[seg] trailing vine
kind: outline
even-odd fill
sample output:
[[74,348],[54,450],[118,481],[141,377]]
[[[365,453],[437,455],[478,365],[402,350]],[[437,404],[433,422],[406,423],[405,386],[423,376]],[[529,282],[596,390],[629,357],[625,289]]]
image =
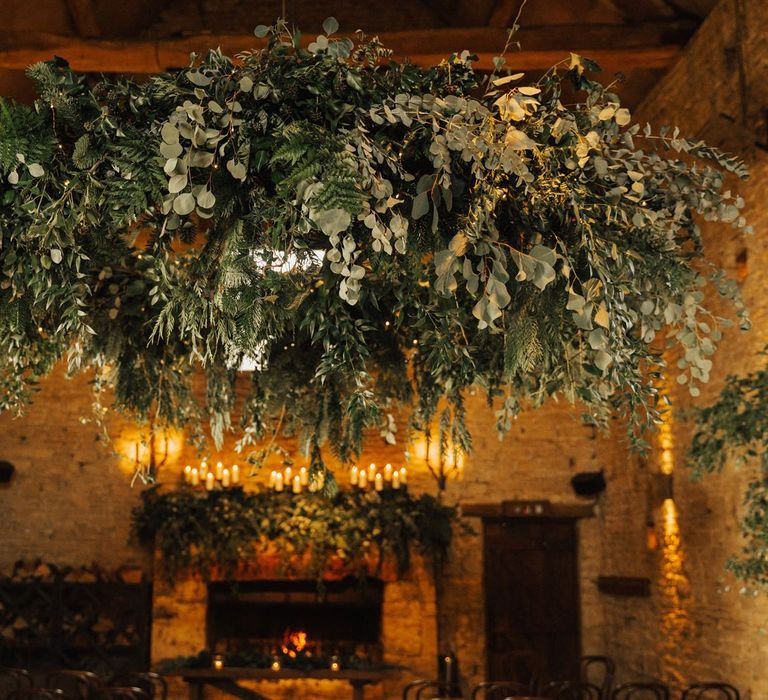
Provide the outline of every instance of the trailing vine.
[[429,494],[413,497],[404,491],[374,492],[340,491],[332,498],[269,492],[245,492],[240,489],[211,492],[203,497],[190,490],[161,491],[155,487],[142,492],[143,504],[134,511],[134,531],[141,541],[155,541],[160,553],[163,574],[172,580],[185,569],[209,578],[213,572],[232,574],[242,563],[257,562],[258,553],[279,551],[285,573],[292,574],[292,567],[301,566],[300,573],[321,579],[333,558],[351,573],[376,575],[387,557],[392,558],[400,575],[409,567],[412,545],[438,563],[447,553],[458,516],[456,507],[442,505]]
[[[471,450],[463,394],[472,385],[485,388],[503,434],[519,411],[558,395],[585,408],[585,420],[603,426],[616,412],[626,417],[635,443],[657,416],[654,383],[666,345],[682,346],[691,394],[707,379],[722,324],[705,306],[702,288],[710,284],[735,301],[743,325],[747,324],[735,285],[703,258],[698,219],[717,220],[746,231],[741,199],[723,188],[726,173],[747,177],[743,163],[697,141],[635,125],[615,94],[588,77],[595,64],[574,54],[531,85],[500,68],[488,79],[474,72],[467,51],[428,69],[393,61],[376,39],[335,38],[337,23],[331,19],[307,50],[283,22],[256,30],[267,46],[229,58],[216,49],[184,70],[162,73],[142,83],[77,75],[60,59],[29,68],[40,96],[33,109],[8,101],[0,102],[0,407],[20,412],[41,378],[66,356],[71,371],[94,370],[101,416],[103,389],[110,388],[113,408],[154,426],[177,425],[198,438],[205,419],[218,446],[227,432],[238,432],[241,450],[275,433],[298,436],[315,469],[322,469],[321,445],[328,441],[343,463],[355,458],[368,431],[378,431],[390,442],[434,427],[441,449]],[[256,364],[242,408],[235,402],[238,368],[248,359]],[[192,389],[192,377],[202,369],[209,385],[204,401]],[[407,425],[397,425],[398,407],[411,410]]]
[[[738,578],[765,587],[768,583],[768,449],[768,369],[764,366],[743,376],[729,375],[716,401],[709,406],[693,410],[695,431],[688,455],[695,478],[724,470],[727,463],[736,468],[757,462],[760,466],[759,476],[751,480],[744,495],[745,512],[741,524],[742,534],[746,540],[741,556],[731,558],[726,565]],[[768,350],[763,350],[761,356],[766,357]]]

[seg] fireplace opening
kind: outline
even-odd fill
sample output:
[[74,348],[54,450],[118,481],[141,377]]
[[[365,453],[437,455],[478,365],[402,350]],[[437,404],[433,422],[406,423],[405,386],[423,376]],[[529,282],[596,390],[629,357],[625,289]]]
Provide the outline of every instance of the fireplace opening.
[[266,654],[276,653],[300,639],[309,652],[318,655],[345,654],[360,656],[372,661],[380,660],[383,588],[383,581],[369,577],[361,583],[356,577],[337,581],[325,581],[322,596],[318,592],[317,582],[313,580],[265,580],[210,583],[208,591],[207,632],[208,648],[220,652],[253,651]]

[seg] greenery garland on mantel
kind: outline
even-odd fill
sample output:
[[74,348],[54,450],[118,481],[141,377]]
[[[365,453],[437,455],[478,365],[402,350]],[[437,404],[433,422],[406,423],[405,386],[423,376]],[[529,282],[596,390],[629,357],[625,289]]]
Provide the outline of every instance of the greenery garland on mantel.
[[[298,435],[315,468],[322,468],[321,445],[328,441],[344,463],[359,454],[366,429],[376,429],[390,442],[436,426],[441,449],[469,450],[472,442],[464,421],[464,392],[473,384],[486,390],[503,434],[519,411],[560,395],[586,408],[586,419],[599,425],[621,412],[635,437],[657,417],[653,377],[663,368],[662,353],[670,344],[683,350],[684,375],[694,396],[707,379],[723,320],[705,308],[703,287],[712,284],[744,313],[735,285],[705,259],[697,220],[721,221],[743,230],[742,200],[724,188],[725,173],[747,176],[741,161],[672,132],[634,126],[615,93],[587,77],[597,66],[574,54],[531,85],[504,70],[502,57],[491,77],[476,74],[468,52],[453,55],[431,70],[393,61],[376,39],[333,38],[339,25],[331,18],[306,50],[284,21],[255,30],[268,46],[229,58],[216,49],[184,70],[162,73],[142,83],[77,75],[60,58],[28,69],[41,97],[32,108],[0,101],[0,337],[2,409],[21,410],[38,381],[64,356],[72,372],[95,369],[96,413],[103,415],[102,391],[110,387],[112,407],[156,428],[172,424],[200,439],[205,415],[217,446],[228,431],[240,430],[240,448],[276,433]],[[258,360],[238,422],[234,414],[236,370],[248,356]],[[204,407],[192,391],[193,370],[203,368],[208,386]],[[407,425],[396,425],[397,406],[412,407]]]
[[403,490],[382,492],[340,490],[330,499],[318,495],[266,492],[246,492],[239,488],[200,494],[189,489],[162,491],[154,487],[142,492],[143,504],[133,512],[134,530],[140,541],[153,543],[159,549],[162,573],[172,581],[184,570],[208,578],[214,574],[225,577],[236,574],[239,567],[253,565],[258,569],[260,554],[279,554],[284,573],[322,580],[332,562],[349,574],[378,575],[390,556],[399,576],[409,568],[412,545],[438,564],[448,552],[454,527],[459,522],[457,507],[441,504],[435,497],[425,494],[415,497]]

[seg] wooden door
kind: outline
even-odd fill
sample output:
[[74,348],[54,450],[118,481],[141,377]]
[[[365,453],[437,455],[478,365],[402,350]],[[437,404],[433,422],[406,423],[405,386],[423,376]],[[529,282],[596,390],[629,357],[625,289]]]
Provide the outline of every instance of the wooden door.
[[576,521],[569,519],[518,519],[484,519],[484,549],[488,678],[517,680],[527,683],[533,674],[542,683],[567,679],[580,652],[579,602]]

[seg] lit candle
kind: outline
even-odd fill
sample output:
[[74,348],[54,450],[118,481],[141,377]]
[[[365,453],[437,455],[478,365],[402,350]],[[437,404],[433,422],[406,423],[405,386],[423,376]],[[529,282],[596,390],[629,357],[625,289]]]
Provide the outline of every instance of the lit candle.
[[223,657],[220,655],[215,655],[213,661],[214,670],[215,669],[220,671],[223,667]]
[[203,460],[200,465],[199,469],[201,478],[204,478],[207,473],[208,469],[207,461]]
[[295,475],[293,479],[292,486],[292,490],[294,494],[301,493],[302,488],[301,479],[299,475]]
[[377,473],[375,477],[375,490],[381,492],[379,491],[383,491],[384,486],[384,482],[383,477],[381,473]]
[[206,490],[211,491],[213,490],[215,481],[214,475],[212,471],[209,471],[206,476],[205,486]]
[[275,472],[275,481],[274,485],[275,491],[282,492],[284,487],[284,483],[283,474],[280,472]]
[[237,464],[233,464],[231,470],[231,478],[232,484],[238,484],[240,479],[239,472],[239,468]]
[[400,483],[403,485],[407,484],[407,472],[406,467],[401,467],[399,471],[400,471]]
[[229,487],[231,482],[230,476],[230,471],[227,469],[223,469],[222,472],[221,482],[223,487]]
[[269,480],[269,484],[268,484],[270,489],[274,489],[276,485],[276,480],[277,472],[274,470],[272,470],[270,476]]
[[399,470],[395,470],[392,475],[392,488],[395,489],[399,489],[400,487],[400,474]]
[[372,482],[374,481],[376,473],[376,467],[375,463],[371,463],[368,468],[367,477],[367,481]]
[[190,483],[191,479],[191,473],[192,469],[190,465],[186,465],[184,469],[184,479],[185,483]]
[[288,484],[292,479],[292,468],[289,466],[285,468],[284,473],[284,479],[286,484]]
[[360,470],[359,474],[358,485],[360,489],[365,489],[367,486],[367,474],[365,470]]
[[309,478],[308,470],[304,467],[301,467],[299,472],[300,480],[301,485],[304,486],[308,484]]
[[333,672],[338,672],[340,669],[340,664],[337,656],[332,656],[331,658],[330,669]]
[[384,471],[384,480],[388,482],[392,480],[393,469],[391,464],[387,463],[385,466]]
[[199,472],[197,468],[192,468],[191,470],[190,477],[190,481],[191,485],[195,486],[199,485]]
[[350,484],[355,487],[358,483],[359,469],[357,466],[352,466],[350,472]]
[[273,657],[273,660],[271,666],[271,670],[276,671],[280,671],[281,669],[281,665],[279,660],[277,657]]
[[218,461],[216,465],[215,478],[220,481],[223,477],[223,466],[222,462]]

